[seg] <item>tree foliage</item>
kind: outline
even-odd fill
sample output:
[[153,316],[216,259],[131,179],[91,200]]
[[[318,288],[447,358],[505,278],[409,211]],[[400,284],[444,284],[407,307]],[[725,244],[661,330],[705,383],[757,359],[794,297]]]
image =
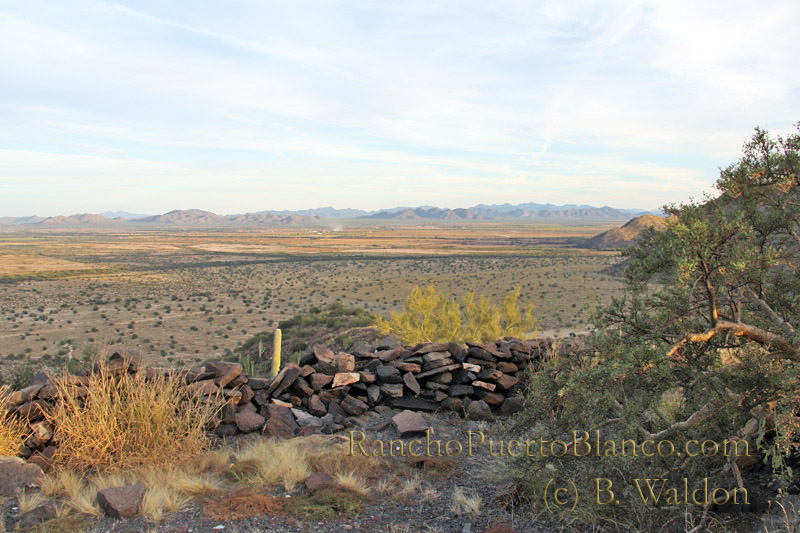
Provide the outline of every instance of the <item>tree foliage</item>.
[[[605,434],[638,439],[668,439],[678,447],[691,440],[745,439],[775,470],[775,483],[792,484],[791,457],[797,439],[800,345],[800,172],[800,124],[797,132],[785,138],[774,138],[760,128],[744,146],[742,159],[721,171],[716,187],[720,193],[701,202],[664,206],[669,219],[665,230],[650,229],[641,234],[637,245],[627,251],[626,294],[596,314],[596,332],[591,349],[568,360],[553,360],[532,381],[528,419],[546,420],[547,432],[563,432],[581,427],[602,428]],[[688,476],[708,477],[721,486],[746,486],[746,469],[757,467],[742,459],[719,457],[692,458],[672,456],[623,461],[619,457],[594,460],[586,476],[601,477],[606,474],[627,479],[651,477],[673,479]],[[574,468],[567,457],[558,461],[565,469]],[[607,508],[593,510],[602,513],[615,511]],[[536,478],[528,488],[536,490]]]
[[528,334],[532,334],[537,322],[533,311],[535,307],[531,304],[521,309],[519,305],[520,287],[516,288],[504,297],[501,306],[496,305],[485,294],[478,297],[471,291],[467,292],[460,306],[453,296],[449,298],[436,292],[432,284],[424,288],[415,287],[408,296],[401,312],[391,312],[389,321],[379,318],[378,325],[384,334],[393,333],[405,343],[465,341],[486,342],[505,336],[523,337]]

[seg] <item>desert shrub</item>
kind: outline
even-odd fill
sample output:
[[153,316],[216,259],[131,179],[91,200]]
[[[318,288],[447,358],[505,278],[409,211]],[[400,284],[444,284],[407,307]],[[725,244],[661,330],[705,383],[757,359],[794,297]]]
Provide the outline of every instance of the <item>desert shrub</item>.
[[37,363],[31,360],[27,360],[15,365],[11,371],[7,379],[10,389],[15,390],[19,390],[32,384],[34,376],[41,368]]
[[[771,472],[772,488],[797,488],[792,464],[797,461],[800,357],[800,278],[797,267],[800,260],[800,134],[773,141],[765,131],[757,130],[739,162],[723,170],[717,184],[720,194],[703,202],[664,207],[670,218],[665,229],[644,231],[637,245],[627,251],[626,293],[594,316],[597,332],[586,350],[567,357],[551,357],[529,381],[528,407],[515,430],[526,438],[573,442],[573,431],[589,431],[596,452],[595,429],[604,451],[606,441],[665,442],[665,453],[673,447],[676,453],[647,456],[616,453],[584,456],[569,452],[557,458],[548,450],[515,461],[516,476],[528,495],[543,495],[548,482],[565,483],[570,479],[585,492],[575,513],[561,512],[563,519],[615,525],[642,530],[683,530],[685,518],[701,527],[714,505],[680,501],[670,506],[666,487],[658,505],[642,499],[649,494],[644,480],[664,480],[664,486],[681,488],[685,478],[693,491],[706,479],[710,488],[739,489],[739,505],[747,489],[748,504],[757,506],[766,491],[757,472],[764,461]],[[593,505],[597,480],[610,480],[619,505]],[[693,456],[703,442],[720,453]]]
[[24,440],[28,432],[27,424],[20,419],[9,412],[8,399],[6,395],[10,393],[9,389],[5,387],[0,387],[0,456],[6,455],[11,456],[17,455]]
[[477,300],[474,292],[467,292],[463,300],[463,305],[459,306],[454,297],[449,298],[436,292],[434,286],[423,287],[416,287],[410,293],[401,312],[391,312],[389,320],[378,317],[378,326],[383,334],[391,333],[396,335],[404,342],[411,344],[422,342],[470,341],[487,342],[505,336],[521,337],[532,334],[537,321],[533,313],[534,306],[530,304],[521,310],[518,301],[522,290],[518,286],[506,295],[499,307],[483,294]]
[[56,379],[59,392],[55,408],[46,415],[59,434],[59,445],[55,460],[57,464],[81,470],[88,468],[100,471],[116,471],[140,464],[174,464],[195,456],[207,447],[208,442],[206,431],[216,410],[215,402],[205,398],[189,395],[179,379],[171,376],[146,382],[144,373],[113,375],[105,364],[101,364],[95,373],[89,375],[87,387],[76,387],[72,376],[66,375]]

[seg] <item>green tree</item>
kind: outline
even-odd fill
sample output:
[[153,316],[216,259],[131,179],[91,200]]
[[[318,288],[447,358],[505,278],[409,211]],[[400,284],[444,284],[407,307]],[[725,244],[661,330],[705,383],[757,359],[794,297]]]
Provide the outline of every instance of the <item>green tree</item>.
[[402,341],[409,343],[450,341],[458,337],[461,324],[461,317],[458,305],[454,299],[448,299],[436,293],[434,287],[431,285],[425,288],[415,287],[405,301],[404,309],[399,313],[392,311],[388,322],[382,318],[377,319],[379,328],[383,333],[395,333]]
[[476,342],[484,342],[496,339],[500,337],[502,332],[500,321],[501,317],[500,312],[487,296],[481,295],[476,304],[474,292],[468,291],[464,298],[464,322],[457,340],[462,340]]
[[[527,420],[545,421],[546,431],[558,434],[580,428],[597,429],[619,438],[668,440],[679,449],[691,440],[722,442],[726,439],[745,441],[774,467],[776,483],[787,485],[793,474],[787,462],[797,436],[798,378],[800,355],[800,275],[797,270],[800,259],[800,123],[797,132],[785,138],[774,138],[759,128],[745,145],[741,160],[721,171],[717,197],[663,208],[670,216],[665,230],[650,229],[641,235],[638,244],[627,252],[626,293],[596,314],[597,333],[590,348],[568,359],[553,359],[533,379]],[[700,459],[674,455],[631,459],[608,457],[579,464],[567,457],[554,461],[577,480],[608,476],[630,486],[635,478],[709,478],[715,486],[744,487],[746,461],[717,455]],[[527,482],[528,490],[542,490],[541,464],[534,461],[520,469],[531,474]],[[619,513],[619,509],[596,507],[586,510],[587,519],[596,519],[595,513]],[[673,519],[668,509],[654,509],[645,519]]]

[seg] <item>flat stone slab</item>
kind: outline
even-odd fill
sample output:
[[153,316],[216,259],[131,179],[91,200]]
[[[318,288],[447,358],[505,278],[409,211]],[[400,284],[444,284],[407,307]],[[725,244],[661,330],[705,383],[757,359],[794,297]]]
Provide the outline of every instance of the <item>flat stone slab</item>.
[[392,422],[399,434],[401,438],[423,434],[430,428],[430,426],[421,414],[413,411],[405,410],[392,418]]
[[334,375],[332,387],[335,388],[337,387],[351,385],[360,381],[360,374],[355,372],[341,372]]

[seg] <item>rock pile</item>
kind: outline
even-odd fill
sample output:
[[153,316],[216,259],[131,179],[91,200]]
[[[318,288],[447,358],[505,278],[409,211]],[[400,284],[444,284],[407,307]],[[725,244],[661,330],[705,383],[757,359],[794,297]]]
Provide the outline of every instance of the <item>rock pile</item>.
[[[274,379],[247,376],[240,363],[220,361],[209,362],[202,368],[183,370],[143,367],[134,359],[114,354],[107,364],[108,371],[116,374],[145,372],[146,379],[154,379],[171,373],[181,379],[189,394],[206,397],[211,401],[224,400],[213,430],[220,437],[259,431],[270,437],[288,438],[297,435],[340,430],[368,410],[393,409],[420,411],[454,410],[476,419],[513,414],[522,408],[520,382],[524,368],[554,350],[551,339],[532,340],[505,339],[486,344],[429,343],[412,346],[380,346],[372,353],[336,353],[318,344],[297,363],[286,364]],[[32,430],[20,455],[46,467],[55,450],[53,445],[54,429],[43,415],[58,397],[55,382],[41,374],[36,383],[7,396],[7,405],[19,416],[27,419]],[[87,384],[87,377],[69,376],[69,385],[79,390]],[[570,351],[570,345],[560,345],[561,350]]]

